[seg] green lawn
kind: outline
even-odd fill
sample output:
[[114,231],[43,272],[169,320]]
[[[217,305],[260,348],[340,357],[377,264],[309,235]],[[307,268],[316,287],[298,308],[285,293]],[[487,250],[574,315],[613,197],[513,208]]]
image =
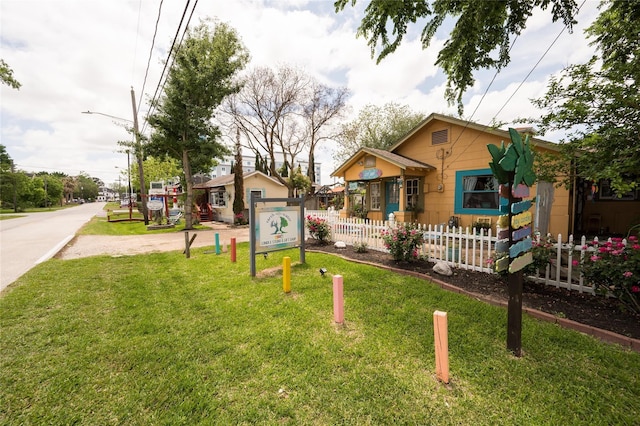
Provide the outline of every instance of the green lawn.
[[[129,221],[109,222],[107,217],[101,217],[95,216],[78,231],[78,235],[140,235],[160,233],[182,232],[186,223],[182,219],[179,224],[173,228],[153,230],[149,231],[143,221]],[[204,230],[211,229],[203,225],[194,225],[193,230]],[[133,217],[143,218],[141,214],[136,212]],[[155,223],[153,221],[149,221],[150,225]],[[128,211],[125,216],[128,218]]]
[[[249,277],[248,243],[238,245],[238,263],[231,263],[228,255],[205,254],[206,248],[192,250],[190,260],[178,252],[112,258],[105,256],[66,261],[53,259],[33,268],[0,296],[0,424],[125,424],[129,425],[262,424],[366,425],[395,424],[506,424],[592,425],[637,424],[640,414],[640,354],[525,316],[523,323],[523,358],[515,358],[505,349],[506,310],[440,289],[428,282],[317,253],[307,253],[307,264],[292,267],[292,294],[283,294],[279,267],[285,254],[297,262],[298,250],[272,253],[267,258],[257,257],[258,279]],[[434,378],[433,311],[448,311],[451,384],[443,385]],[[345,277],[345,326],[333,323],[331,278],[319,276],[320,266]]]

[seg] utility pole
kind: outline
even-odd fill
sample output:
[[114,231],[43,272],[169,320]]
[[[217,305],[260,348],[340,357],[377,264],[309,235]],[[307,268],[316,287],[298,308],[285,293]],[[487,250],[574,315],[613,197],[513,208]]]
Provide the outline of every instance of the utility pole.
[[138,127],[138,123],[135,94],[133,87],[131,87],[131,96],[133,112],[133,118],[134,134],[136,145],[136,150],[135,148],[138,164],[141,199],[142,205],[142,212],[145,225],[149,224],[146,195],[146,190],[144,178],[142,145],[140,139]]

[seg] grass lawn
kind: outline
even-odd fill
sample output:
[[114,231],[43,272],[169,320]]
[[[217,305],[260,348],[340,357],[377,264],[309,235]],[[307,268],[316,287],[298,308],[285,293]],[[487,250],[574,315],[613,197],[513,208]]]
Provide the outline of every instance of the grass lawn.
[[[78,235],[139,235],[161,233],[165,233],[180,232],[184,230],[185,223],[183,219],[176,227],[172,228],[153,230],[149,231],[143,221],[133,221],[109,222],[107,217],[101,217],[95,216],[77,232]],[[205,230],[210,229],[206,226],[202,225],[194,225],[193,230]],[[151,221],[148,223],[152,224],[155,222]],[[139,217],[143,216],[138,213]],[[128,217],[128,211],[126,216]]]
[[[284,295],[279,267],[285,254],[298,261],[297,249],[257,257],[258,279],[249,276],[248,243],[238,244],[238,263],[231,263],[228,254],[206,254],[204,248],[192,250],[190,260],[177,252],[121,257],[102,256],[68,261],[53,259],[37,266],[8,288],[0,299],[0,424],[130,424],[134,425],[257,424],[372,424],[508,424],[590,425],[637,424],[640,414],[640,354],[525,316],[523,323],[523,358],[514,358],[506,348],[506,310],[444,291],[426,281],[316,253],[307,253],[307,264],[292,267],[292,292]],[[448,311],[451,384],[443,385],[434,378],[433,311]],[[320,277],[319,267],[344,276],[345,325],[333,323],[331,277]]]

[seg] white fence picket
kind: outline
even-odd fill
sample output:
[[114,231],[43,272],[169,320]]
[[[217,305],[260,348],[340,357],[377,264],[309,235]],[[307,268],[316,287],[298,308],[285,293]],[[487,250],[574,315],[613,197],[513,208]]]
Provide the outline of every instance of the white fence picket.
[[[494,273],[489,262],[495,251],[497,236],[492,235],[492,230],[449,227],[443,225],[417,224],[418,230],[424,234],[424,241],[419,250],[419,256],[431,262],[443,261],[454,267],[488,273]],[[573,261],[577,260],[581,263],[588,254],[586,236],[580,239],[580,245],[575,245],[573,235],[568,236],[567,243],[563,243],[563,236],[559,234],[554,244],[556,253],[552,263],[547,265],[541,277],[540,272],[527,278],[545,284],[593,294],[594,288],[586,284],[578,269],[574,267]],[[339,211],[307,210],[304,215],[325,219],[330,225],[332,241],[342,241],[349,245],[366,244],[368,249],[387,252],[382,236],[382,232],[403,224],[395,221],[379,221],[354,218],[339,218]],[[539,235],[535,237],[539,244],[541,240]]]

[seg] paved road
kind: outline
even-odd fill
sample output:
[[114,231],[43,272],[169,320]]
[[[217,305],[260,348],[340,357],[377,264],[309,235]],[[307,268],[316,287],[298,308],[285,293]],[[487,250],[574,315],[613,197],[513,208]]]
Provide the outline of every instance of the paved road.
[[67,242],[71,240],[79,228],[97,214],[103,212],[104,203],[88,203],[74,207],[57,211],[28,214],[23,218],[0,220],[0,291],[1,291],[34,266],[54,256]]

